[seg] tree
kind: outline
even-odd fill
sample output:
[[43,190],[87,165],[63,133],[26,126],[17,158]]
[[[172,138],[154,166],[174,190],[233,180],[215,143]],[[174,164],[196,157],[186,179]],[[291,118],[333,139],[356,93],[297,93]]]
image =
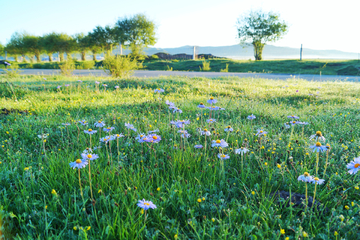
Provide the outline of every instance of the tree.
[[85,61],[86,59],[86,52],[90,50],[89,37],[87,36],[83,33],[77,33],[79,34],[75,34],[74,38],[76,42],[76,51],[79,51],[81,53],[81,57],[82,61]]
[[5,53],[4,47],[5,49],[4,44],[3,46],[0,42],[0,56]]
[[14,32],[16,33],[12,34],[11,38],[9,42],[6,46],[5,50],[15,57],[15,60],[17,63],[18,59],[18,55],[22,55],[23,57],[23,59],[26,63],[26,54],[28,53],[27,50],[24,45],[23,38],[25,33]]
[[90,41],[92,45],[95,45],[102,48],[103,50],[108,51],[111,53],[112,51],[113,46],[116,42],[114,31],[114,29],[107,25],[104,28],[100,26],[98,26],[93,30],[94,31],[89,33]]
[[115,33],[116,40],[120,43],[126,46],[131,46],[129,47],[133,50],[131,54],[135,57],[139,57],[138,54],[142,54],[142,50],[146,47],[154,45],[156,42],[155,32],[156,26],[154,22],[150,20],[143,14],[137,14],[130,18],[124,18],[120,19],[116,22],[114,31]]
[[[41,37],[32,35],[26,33],[24,34],[23,35],[23,40],[22,38],[23,43],[23,47],[25,48],[28,53],[33,53],[35,56],[37,60],[37,62],[41,62],[41,60],[40,56],[43,51],[44,53],[44,48],[42,44],[41,43]],[[33,57],[30,58],[33,59]]]
[[240,44],[253,44],[254,50],[255,60],[262,60],[262,52],[264,47],[267,42],[272,42],[280,39],[288,30],[288,26],[284,21],[280,21],[279,14],[274,13],[270,12],[269,13],[265,13],[261,11],[250,12],[250,15],[245,15],[238,19],[237,26],[238,33],[238,37],[240,40]]
[[43,38],[42,44],[49,55],[50,61],[52,61],[50,57],[51,54],[55,52],[59,52],[59,55],[60,61],[64,61],[64,53],[67,53],[67,56],[71,58],[70,53],[74,51],[75,51],[76,43],[74,39],[70,36],[64,33],[59,33],[51,32],[53,33],[46,34]]

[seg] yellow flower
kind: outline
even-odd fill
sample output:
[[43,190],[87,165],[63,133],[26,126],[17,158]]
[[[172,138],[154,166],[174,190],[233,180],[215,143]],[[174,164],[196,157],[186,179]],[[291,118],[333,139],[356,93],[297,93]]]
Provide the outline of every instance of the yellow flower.
[[289,240],[289,237],[286,237],[285,240]]
[[178,235],[176,233],[174,236],[174,239],[177,239],[178,237]]
[[76,225],[75,227],[74,225],[73,230],[76,231],[77,229]]
[[359,187],[357,186],[353,187],[357,190],[359,190]]
[[45,208],[46,209],[49,207],[46,205]]
[[52,188],[51,194],[56,195],[57,195],[57,192],[53,189]]
[[86,231],[89,231],[91,228],[91,226],[88,226],[86,229]]
[[24,170],[24,171],[28,171],[29,169],[29,167],[25,167]]
[[303,237],[308,237],[308,235],[304,230],[303,235]]
[[279,164],[277,164],[277,168],[281,169],[281,165]]
[[102,190],[100,189],[99,188],[98,193],[102,193]]
[[269,165],[266,163],[268,162],[263,163],[265,164],[265,166]]
[[200,198],[196,200],[198,201],[196,202],[201,203],[202,200]]
[[334,233],[334,236],[338,236],[338,232],[336,230]]
[[213,221],[211,222],[215,222],[215,219],[214,218],[210,219]]
[[141,209],[141,214],[144,214],[144,209]]
[[349,210],[349,206],[345,205],[345,209],[348,210]]
[[354,202],[351,202],[351,206],[354,206]]
[[160,191],[160,188],[158,186],[157,191]]
[[250,193],[253,195],[255,195],[255,192],[253,191]]
[[283,234],[285,234],[285,230],[284,229],[280,229],[280,233]]

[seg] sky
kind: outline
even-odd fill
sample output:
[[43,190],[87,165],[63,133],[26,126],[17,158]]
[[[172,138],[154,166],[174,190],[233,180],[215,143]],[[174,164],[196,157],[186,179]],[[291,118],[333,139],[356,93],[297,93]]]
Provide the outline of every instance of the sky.
[[0,43],[5,44],[9,41],[12,34],[17,31],[25,31],[32,34],[41,35],[54,31],[67,33],[71,35],[82,32],[87,33],[98,25],[102,26],[114,24],[119,17],[130,16],[138,13],[142,13],[155,22],[157,26],[156,32],[157,40],[155,47],[161,48],[178,47],[186,45],[207,46],[224,46],[238,44],[236,22],[239,17],[253,10],[271,11],[279,14],[281,19],[286,21],[289,26],[289,31],[280,41],[269,43],[276,46],[300,48],[301,43],[306,48],[322,50],[336,50],[360,53],[360,31],[358,25],[358,0],[344,0],[340,1],[328,0],[291,0],[220,0],[184,0],[180,1],[168,0],[51,0],[0,0],[0,14],[2,19],[0,29]]

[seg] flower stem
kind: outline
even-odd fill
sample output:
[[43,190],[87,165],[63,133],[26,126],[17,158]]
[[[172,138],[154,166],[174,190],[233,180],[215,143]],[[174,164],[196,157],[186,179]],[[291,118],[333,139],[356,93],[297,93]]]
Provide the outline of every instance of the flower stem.
[[[81,183],[80,172],[80,168],[78,168],[79,184],[81,192],[81,195],[83,199],[83,192]],[[83,200],[84,202],[84,199]]]

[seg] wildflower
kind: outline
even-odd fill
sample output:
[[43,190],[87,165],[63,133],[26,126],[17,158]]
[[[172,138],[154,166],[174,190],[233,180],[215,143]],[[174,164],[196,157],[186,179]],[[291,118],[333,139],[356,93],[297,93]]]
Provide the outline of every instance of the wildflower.
[[62,123],[62,125],[67,126],[72,125],[69,123]]
[[46,139],[48,136],[48,134],[42,134],[37,136],[41,139]]
[[177,239],[178,237],[178,235],[176,233],[174,236],[174,239]]
[[143,133],[139,134],[135,139],[140,143],[142,143],[146,141],[144,140],[146,137],[147,136]]
[[138,130],[135,128],[134,127],[132,124],[126,123],[125,123],[125,127],[127,127],[127,128],[132,130],[136,132]]
[[196,202],[201,203],[202,200],[200,198],[196,200],[198,201]]
[[57,193],[55,189],[52,189],[51,194],[56,195],[57,195]]
[[70,167],[74,168],[72,169],[79,168],[84,168],[88,163],[88,162],[84,160],[83,162],[81,159],[78,159],[74,162],[69,163]]
[[99,121],[93,125],[96,127],[101,128],[105,126],[105,122],[101,121]]
[[81,153],[86,154],[92,154],[93,152],[94,151],[90,148],[87,148]]
[[322,134],[321,131],[317,131],[316,134],[312,135],[311,135],[309,139],[311,140],[315,138],[317,138],[317,142],[319,140],[325,141],[325,139]]
[[69,84],[65,84],[65,87],[69,87],[70,85]]
[[304,174],[299,176],[298,179],[298,181],[306,182],[309,183],[313,181],[313,177],[307,172],[304,172]]
[[58,87],[57,85],[57,89],[60,89],[61,88],[60,84]]
[[89,130],[84,130],[84,133],[91,134],[89,135],[96,133],[97,131],[96,130],[88,129]]
[[116,89],[117,89],[120,87],[118,86],[113,87]]
[[221,147],[223,148],[228,147],[228,143],[227,143],[222,139],[220,140],[213,140],[212,143],[212,147]]
[[82,121],[77,121],[83,126],[85,126],[89,123],[85,120],[80,120]]
[[196,107],[201,108],[206,108],[206,107],[202,102]]
[[360,157],[356,158],[355,157],[354,161],[353,161],[348,164],[347,165],[347,169],[349,169],[348,173],[349,172],[351,174],[356,174],[360,169]]
[[146,142],[157,143],[161,141],[161,136],[154,134],[149,134],[151,135],[146,136],[146,138],[142,139]]
[[82,83],[82,80],[76,80],[80,83]]
[[84,230],[89,231],[91,228],[91,226],[89,226]]
[[182,113],[182,110],[178,108],[175,107],[171,109],[175,109],[173,111],[173,113],[179,112],[177,113]]
[[94,160],[98,158],[100,157],[96,154],[91,154],[89,153],[85,154],[87,153],[82,153],[81,156],[83,160]]
[[334,236],[338,236],[338,232],[336,230],[334,233]]
[[220,161],[221,160],[229,159],[231,157],[228,155],[219,153],[218,156],[219,159],[220,157]]
[[179,128],[183,128],[185,124],[186,125],[191,123],[190,122],[189,120],[180,120],[176,122],[175,121],[175,126]]
[[101,137],[100,142],[108,143],[106,142],[109,142],[111,140],[112,140],[110,136],[106,136],[102,138]]
[[219,107],[215,106],[209,106],[211,107],[206,107],[210,110],[214,110],[215,111],[221,109]]
[[206,129],[202,130],[204,131],[200,131],[200,134],[203,135],[210,136],[211,134],[211,132]]
[[327,150],[327,147],[326,146],[322,146],[320,142],[316,142],[316,144],[312,146],[309,147],[314,150],[313,151],[313,152],[317,151],[318,152],[322,152]]
[[255,191],[252,191],[251,194],[254,195],[255,195]]
[[242,155],[247,153],[248,152],[250,151],[246,148],[242,147],[240,148],[235,150],[235,154],[241,154]]
[[303,235],[303,237],[308,237],[308,235],[304,230]]
[[103,131],[108,132],[110,132],[116,128],[112,127],[106,127],[108,128],[103,128]]
[[256,118],[256,116],[252,114],[248,116],[247,119],[252,120]]
[[285,128],[290,128],[289,122],[286,122],[285,124],[284,122]]
[[102,84],[103,87],[107,87],[109,85],[105,84]]
[[277,168],[281,169],[281,165],[279,164],[277,164]]
[[211,222],[215,222],[215,219],[214,218],[210,219],[213,221]]
[[217,121],[214,119],[209,119],[205,121],[209,122],[207,123],[213,123]]
[[302,125],[308,125],[310,123],[306,122],[302,122],[298,121],[297,124]]
[[289,123],[293,126],[300,123],[298,122],[300,121],[290,121]]
[[114,139],[124,137],[124,136],[121,132],[120,134],[115,134],[111,136],[114,138]]
[[311,182],[315,184],[316,183],[320,185],[324,183],[326,181],[323,179],[319,179],[318,177],[314,177]]
[[101,83],[97,81],[95,81],[95,85],[96,83],[97,85]]
[[144,198],[143,200],[139,200],[137,206],[145,210],[145,211],[149,209],[149,208],[153,209],[157,208],[156,205],[155,205],[150,201],[146,201]]
[[347,210],[351,209],[350,208],[350,207],[346,205],[343,207]]
[[166,100],[165,104],[169,106],[170,107],[175,107],[175,104],[174,103],[167,100]]
[[159,130],[157,128],[156,130],[148,131],[148,134],[152,133],[159,132]]
[[258,133],[257,131],[256,136],[261,136],[267,134],[267,132],[262,130],[258,130]]
[[204,147],[201,145],[196,145],[195,144],[194,148],[200,149]]
[[186,132],[186,133],[181,134],[181,137],[184,138],[189,138],[191,135]]
[[158,88],[153,91],[156,93],[163,93],[164,91],[164,89]]
[[285,230],[284,229],[280,229],[280,232],[283,236],[285,234]]
[[232,132],[233,130],[234,129],[230,126],[228,126],[223,130],[226,132]]
[[207,101],[209,104],[213,104],[217,103],[217,100],[212,97]]
[[292,116],[288,116],[286,117],[294,119],[298,119],[300,118],[294,115],[290,115]]

